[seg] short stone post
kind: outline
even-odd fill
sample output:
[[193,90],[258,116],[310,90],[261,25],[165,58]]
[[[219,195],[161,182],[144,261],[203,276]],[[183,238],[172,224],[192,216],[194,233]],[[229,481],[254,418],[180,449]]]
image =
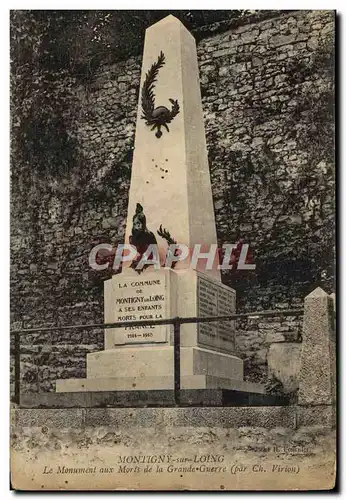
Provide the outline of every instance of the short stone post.
[[336,294],[333,292],[334,293],[330,294],[331,299],[332,297],[333,302],[334,312],[336,312]]
[[330,405],[335,403],[336,391],[336,356],[334,314],[334,307],[333,300],[322,288],[317,288],[305,298],[304,305],[303,332],[299,386],[298,403],[302,405]]

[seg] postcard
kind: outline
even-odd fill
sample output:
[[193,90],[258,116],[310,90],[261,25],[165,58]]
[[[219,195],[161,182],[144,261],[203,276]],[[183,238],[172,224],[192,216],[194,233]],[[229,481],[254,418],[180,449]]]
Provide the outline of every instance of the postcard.
[[11,38],[11,485],[14,490],[229,490],[332,490],[336,485],[336,365],[334,93],[335,12],[327,10],[202,10],[198,11],[11,10]]

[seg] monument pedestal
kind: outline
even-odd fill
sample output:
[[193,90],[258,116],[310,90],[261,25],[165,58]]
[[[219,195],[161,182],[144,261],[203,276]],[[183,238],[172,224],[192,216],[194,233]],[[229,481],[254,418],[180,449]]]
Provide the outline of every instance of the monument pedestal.
[[[130,268],[105,283],[105,322],[149,320],[154,319],[168,319],[176,316],[185,317],[198,317],[230,314],[235,311],[235,291],[201,273],[193,270],[175,271],[171,269],[148,270],[140,276]],[[87,354],[87,379],[56,380],[56,392],[155,390],[168,390],[174,388],[174,353],[172,325],[154,325],[142,327],[105,330],[105,350]],[[180,342],[180,369],[182,389],[203,389],[222,388],[240,391],[263,393],[262,385],[243,382],[243,362],[236,354],[234,321],[181,325]]]

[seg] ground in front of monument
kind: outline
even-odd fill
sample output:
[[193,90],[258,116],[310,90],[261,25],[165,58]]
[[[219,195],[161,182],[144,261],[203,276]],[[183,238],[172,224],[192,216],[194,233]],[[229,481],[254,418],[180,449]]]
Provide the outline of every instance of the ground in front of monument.
[[[130,183],[127,198],[127,216],[123,239],[115,251],[113,243],[103,242],[88,250],[87,259],[94,273],[109,273],[102,283],[103,322],[75,325],[58,323],[13,329],[15,368],[11,466],[12,485],[16,489],[95,490],[261,490],[332,489],[335,482],[335,415],[336,395],[335,340],[335,295],[325,292],[317,279],[300,298],[300,306],[237,312],[237,289],[222,282],[225,271],[257,272],[256,259],[250,258],[249,244],[227,243],[222,254],[216,249],[221,246],[213,198],[214,184],[209,166],[199,67],[206,66],[205,55],[199,59],[195,37],[177,17],[168,14],[147,28],[142,56]],[[63,370],[54,369],[53,390],[24,390],[24,384],[32,384],[25,366],[27,345],[21,347],[21,338],[30,335],[33,347],[47,331],[55,346],[54,334],[65,335],[68,357]],[[228,57],[227,71],[232,72],[241,64],[244,72],[259,64],[257,55],[244,56],[247,44],[246,26],[234,28],[226,23],[218,35],[223,39],[211,58]],[[299,26],[290,35],[278,34],[277,45],[291,47],[287,36],[307,51],[306,32],[304,14],[278,14],[264,33],[282,22]],[[72,337],[82,329],[89,334],[103,328],[102,345],[94,343],[92,348],[82,349]],[[74,350],[78,347],[82,353],[78,362],[83,372],[74,370]],[[244,332],[239,327],[240,321],[254,322],[255,336],[248,327]],[[258,34],[267,21],[265,17],[254,24]],[[300,333],[291,326],[293,320],[302,325]],[[225,70],[220,67],[216,73],[219,79]],[[220,96],[232,91],[219,88]],[[265,54],[271,48],[259,44]],[[217,132],[213,141],[223,141]],[[54,360],[48,348],[48,363]],[[279,89],[282,82],[274,76]]]

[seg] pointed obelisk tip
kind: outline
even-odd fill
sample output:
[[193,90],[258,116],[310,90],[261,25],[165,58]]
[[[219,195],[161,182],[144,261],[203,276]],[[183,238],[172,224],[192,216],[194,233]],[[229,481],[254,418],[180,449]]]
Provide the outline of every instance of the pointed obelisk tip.
[[160,27],[164,25],[166,26],[170,24],[174,25],[179,25],[185,29],[187,32],[188,30],[187,29],[181,21],[176,17],[171,14],[163,18],[157,22],[153,24],[149,27],[146,29],[151,30],[149,29]]
[[312,291],[306,298],[319,298],[328,296],[328,295],[322,288],[318,287]]

